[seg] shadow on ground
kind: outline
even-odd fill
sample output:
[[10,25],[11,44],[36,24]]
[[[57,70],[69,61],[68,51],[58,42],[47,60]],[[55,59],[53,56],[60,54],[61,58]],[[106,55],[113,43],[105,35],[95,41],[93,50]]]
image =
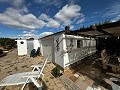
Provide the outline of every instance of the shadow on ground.
[[[38,90],[36,86],[32,83],[29,83],[28,86],[28,90]],[[47,86],[44,82],[43,80],[42,82],[42,90],[48,90]]]
[[111,77],[105,73],[107,72],[111,72],[111,70],[110,69],[106,70],[103,70],[102,67],[102,63],[100,58],[96,52],[94,55],[88,57],[81,61],[82,62],[76,65],[72,64],[74,65],[71,65],[70,69],[71,69],[75,72],[73,73],[83,74],[81,75],[86,76],[94,81],[94,85],[99,85],[109,90],[112,90],[111,85],[105,81],[105,79],[109,79]]

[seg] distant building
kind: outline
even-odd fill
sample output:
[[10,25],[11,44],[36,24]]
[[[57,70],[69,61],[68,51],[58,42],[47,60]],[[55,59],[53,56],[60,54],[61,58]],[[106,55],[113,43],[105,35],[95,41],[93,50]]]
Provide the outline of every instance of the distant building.
[[34,49],[38,50],[37,49],[40,45],[38,39],[31,38],[29,39],[19,39],[15,40],[17,41],[18,55],[30,55],[32,50]]

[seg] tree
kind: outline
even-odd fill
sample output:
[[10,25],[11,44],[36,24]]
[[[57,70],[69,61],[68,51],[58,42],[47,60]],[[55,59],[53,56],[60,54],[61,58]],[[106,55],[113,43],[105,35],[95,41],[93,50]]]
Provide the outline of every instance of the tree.
[[16,47],[16,43],[14,39],[8,38],[0,38],[0,46],[4,48],[9,50],[15,47]]
[[0,55],[3,54],[3,50],[1,48],[0,51]]

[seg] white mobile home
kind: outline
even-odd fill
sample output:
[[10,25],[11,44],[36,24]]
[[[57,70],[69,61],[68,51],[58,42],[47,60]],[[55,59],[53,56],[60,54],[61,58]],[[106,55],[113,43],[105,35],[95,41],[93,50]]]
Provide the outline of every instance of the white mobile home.
[[96,52],[96,44],[95,39],[91,38],[84,37],[67,34],[65,31],[62,31],[48,36],[47,36],[40,39],[41,47],[41,51],[42,55],[46,57],[48,54],[48,56],[50,55],[49,59],[54,63],[58,64],[59,65],[64,68],[70,65],[83,59],[89,55],[94,54],[92,53]]

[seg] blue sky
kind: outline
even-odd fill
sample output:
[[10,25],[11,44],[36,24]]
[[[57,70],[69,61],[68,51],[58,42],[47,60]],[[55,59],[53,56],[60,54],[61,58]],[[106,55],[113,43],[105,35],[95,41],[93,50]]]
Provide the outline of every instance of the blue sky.
[[9,37],[13,38],[30,37],[38,37],[50,34],[63,30],[66,25],[69,25],[71,29],[71,30],[75,30],[81,28],[79,27],[87,26],[107,20],[115,21],[120,19],[120,0],[0,0],[0,37]]

